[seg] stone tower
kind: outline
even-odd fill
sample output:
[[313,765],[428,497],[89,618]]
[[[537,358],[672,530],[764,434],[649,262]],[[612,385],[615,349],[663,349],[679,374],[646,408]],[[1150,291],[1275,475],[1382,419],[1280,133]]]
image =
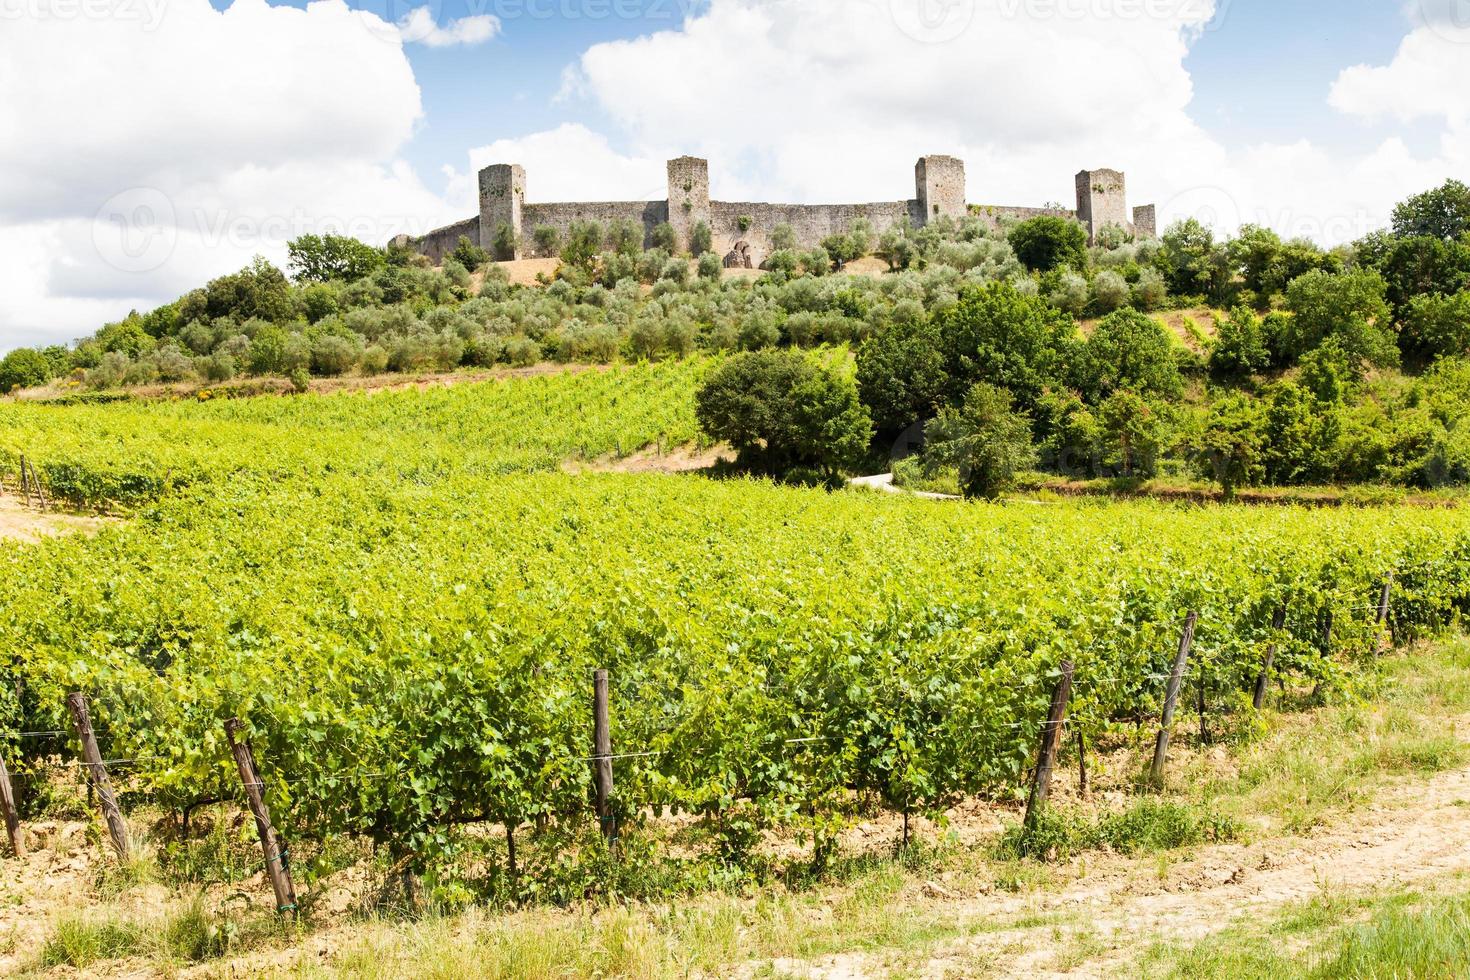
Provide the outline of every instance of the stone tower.
[[960,218],[966,214],[966,186],[964,161],[950,156],[932,155],[919,158],[915,169],[917,198],[925,223],[940,217]]
[[668,188],[668,219],[675,232],[678,250],[690,251],[692,230],[700,221],[712,227],[708,162],[703,159],[685,156],[667,162]]
[[1130,226],[1126,200],[1126,188],[1125,175],[1117,170],[1102,169],[1091,171],[1082,171],[1076,175],[1077,219],[1088,229],[1089,243],[1095,243],[1099,231],[1108,225],[1115,225],[1126,231]]
[[[499,260],[519,258],[521,253],[522,215],[525,198],[525,171],[520,165],[498,164],[485,167],[479,174],[480,222],[480,245]],[[511,254],[497,254],[496,239],[502,227],[509,227],[515,243]]]
[[1146,205],[1133,208],[1134,235],[1138,240],[1157,238],[1157,218],[1155,205]]

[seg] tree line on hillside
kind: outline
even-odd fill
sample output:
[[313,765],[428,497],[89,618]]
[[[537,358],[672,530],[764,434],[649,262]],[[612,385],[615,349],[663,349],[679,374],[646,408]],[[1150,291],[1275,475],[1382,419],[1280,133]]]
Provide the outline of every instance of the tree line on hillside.
[[[262,259],[152,311],[132,314],[74,345],[12,351],[0,363],[0,391],[60,380],[86,390],[174,380],[220,384],[242,375],[288,376],[303,390],[313,377],[561,362],[605,362],[846,344],[857,351],[856,375],[820,368],[854,391],[879,446],[925,420],[950,435],[905,468],[912,478],[989,469],[959,460],[957,446],[1006,446],[1007,470],[1036,465],[1081,476],[1204,472],[1228,485],[1373,480],[1432,486],[1470,479],[1470,430],[1459,436],[1460,360],[1470,348],[1470,188],[1452,181],[1398,205],[1391,228],[1332,251],[1252,225],[1226,241],[1193,219],[1172,225],[1159,240],[1132,241],[1119,227],[1104,228],[1093,247],[1078,223],[1051,215],[998,227],[981,215],[876,233],[863,221],[805,251],[780,227],[760,278],[725,278],[704,234],[693,236],[698,256],[674,254],[670,235],[655,233],[648,248],[635,222],[577,222],[564,236],[533,229],[536,249],[561,257],[557,275],[533,287],[514,285],[487,253],[464,238],[439,268],[405,247],[374,248],[347,237],[306,235],[290,243],[290,276]],[[1213,339],[1201,331],[1186,346],[1147,314],[1203,306],[1219,310]],[[831,473],[852,462],[842,453],[768,453],[758,467]],[[882,276],[842,275],[843,267],[868,253],[884,260],[890,272]],[[833,411],[852,422],[845,390]],[[1031,437],[1020,447],[1018,418]]]

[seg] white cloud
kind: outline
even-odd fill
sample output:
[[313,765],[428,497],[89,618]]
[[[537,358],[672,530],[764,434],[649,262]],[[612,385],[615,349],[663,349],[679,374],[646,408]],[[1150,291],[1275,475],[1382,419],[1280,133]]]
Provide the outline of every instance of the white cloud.
[[399,20],[400,35],[404,43],[421,43],[431,47],[468,46],[486,42],[497,36],[501,28],[501,22],[496,16],[486,14],[474,15],[450,21],[446,26],[439,26],[434,13],[428,5],[415,8]]
[[1403,40],[1391,64],[1381,66],[1360,65],[1344,70],[1331,88],[1330,103],[1340,111],[1369,120],[1388,117],[1408,122],[1426,118],[1442,118],[1454,125],[1464,126],[1470,119],[1470,26],[1459,27],[1448,21],[1437,21],[1434,26],[1418,27]]
[[970,201],[1005,205],[1074,201],[1072,174],[1083,168],[1114,167],[1127,172],[1131,204],[1158,203],[1162,222],[1191,215],[1214,218],[1223,232],[1249,221],[1332,243],[1350,240],[1384,224],[1393,202],[1468,168],[1470,137],[1457,120],[1470,106],[1470,54],[1447,7],[1465,0],[1424,0],[1425,17],[1390,67],[1348,69],[1333,90],[1331,106],[1353,115],[1440,116],[1448,120],[1438,153],[1416,156],[1397,138],[1353,153],[1300,142],[1227,147],[1209,136],[1189,114],[1194,89],[1184,62],[1190,45],[1217,18],[1216,0],[1147,0],[1138,3],[1053,0],[713,0],[677,29],[593,46],[568,70],[559,100],[590,100],[612,120],[618,145],[581,127],[562,127],[475,151],[475,163],[520,162],[527,166],[531,200],[589,199],[599,184],[614,183],[626,193],[662,178],[661,160],[687,152],[710,158],[714,194],[721,199],[813,201],[890,200],[911,195],[913,161],[923,153],[951,153],[966,159]]
[[351,228],[368,240],[384,240],[399,230],[423,229],[443,220],[450,210],[394,157],[421,119],[420,93],[396,26],[332,0],[297,9],[241,0],[219,12],[206,0],[93,0],[90,16],[61,16],[43,5],[5,24],[0,39],[0,231],[0,252],[26,272],[0,293],[0,349],[41,336],[69,340],[134,307],[157,304],[247,261],[257,252],[282,261],[286,238],[320,228]]

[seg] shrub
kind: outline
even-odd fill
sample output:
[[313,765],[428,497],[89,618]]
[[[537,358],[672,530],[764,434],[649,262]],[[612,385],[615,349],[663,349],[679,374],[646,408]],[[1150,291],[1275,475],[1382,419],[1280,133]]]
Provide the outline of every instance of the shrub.
[[1175,356],[1175,342],[1163,326],[1151,318],[1135,310],[1124,309],[1103,318],[1086,343],[1086,355],[1081,366],[1083,387],[1099,399],[1121,389],[1174,397],[1182,393],[1183,385]]
[[493,235],[492,246],[494,258],[499,261],[510,261],[516,259],[519,246],[518,237],[513,227],[508,223],[501,223],[496,228]]
[[1078,222],[1056,216],[1044,215],[1015,224],[1008,233],[1007,239],[1019,260],[1029,269],[1036,272],[1046,272],[1065,266],[1080,270],[1087,266],[1087,232]]
[[1075,315],[1080,315],[1085,311],[1089,298],[1089,290],[1087,280],[1081,274],[1071,270],[1064,270],[1057,278],[1055,286],[1046,298],[1049,303],[1062,311]]
[[1168,289],[1164,277],[1157,269],[1145,268],[1140,271],[1139,277],[1132,290],[1133,304],[1142,311],[1152,311],[1161,308],[1168,298]]
[[1217,321],[1216,341],[1209,354],[1209,368],[1216,377],[1236,377],[1262,370],[1269,366],[1270,357],[1260,319],[1249,308],[1237,307],[1226,320]]
[[1026,415],[1013,410],[1010,392],[982,382],[972,387],[959,408],[942,408],[937,419],[926,425],[923,461],[926,470],[945,469],[957,472],[964,497],[994,499],[1013,488],[1017,473],[1035,465],[1036,454],[1031,442],[1030,422]]
[[861,457],[871,435],[871,422],[851,379],[821,368],[803,354],[789,351],[763,351],[738,355],[718,367],[696,393],[696,414],[702,429],[711,438],[729,443],[739,454],[742,466],[778,475],[810,467],[830,478],[842,467]]
[[1105,314],[1115,311],[1128,303],[1130,296],[1130,288],[1125,278],[1119,273],[1112,271],[1104,271],[1097,274],[1092,283],[1092,305],[1098,311]]
[[325,376],[335,376],[347,373],[356,365],[362,352],[361,340],[354,337],[352,340],[336,334],[327,334],[317,338],[312,345],[311,356],[311,369],[314,374]]
[[19,348],[8,353],[0,362],[0,394],[7,393],[13,390],[37,386],[48,382],[52,375],[50,361],[38,350],[27,348]]
[[1334,275],[1318,269],[1296,279],[1288,286],[1286,308],[1293,315],[1286,325],[1287,332],[1283,339],[1284,354],[1295,359],[1314,349],[1329,338],[1335,338],[1349,357],[1381,366],[1390,366],[1398,363],[1398,349],[1388,327],[1389,309],[1385,299],[1386,285],[1382,277],[1370,270],[1357,270]]
[[671,254],[678,250],[677,234],[671,223],[666,221],[655,226],[651,235],[651,244],[654,249],[660,249]]
[[368,277],[386,264],[386,257],[383,251],[368,245],[354,238],[329,234],[325,235],[304,235],[288,243],[289,264],[298,283],[323,283],[333,280],[352,282]]
[[490,261],[490,254],[467,236],[461,235],[450,257],[467,271],[472,272],[477,271]]
[[543,225],[537,227],[532,234],[538,254],[547,257],[557,256],[560,246],[560,231],[554,226]]
[[[797,246],[797,240],[793,227],[788,223],[782,223],[775,226],[771,233],[770,241],[773,251],[786,250],[795,250]],[[740,228],[743,233],[749,226]]]
[[719,256],[712,252],[705,252],[699,259],[697,267],[698,277],[703,280],[717,281],[722,277],[723,265]]
[[705,221],[698,221],[691,230],[690,243],[690,252],[696,257],[700,257],[710,252],[713,246],[713,237],[711,228]]

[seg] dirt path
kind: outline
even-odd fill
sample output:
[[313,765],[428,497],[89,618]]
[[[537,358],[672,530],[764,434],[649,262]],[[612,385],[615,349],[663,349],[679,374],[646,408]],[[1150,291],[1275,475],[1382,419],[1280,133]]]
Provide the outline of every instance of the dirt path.
[[71,532],[94,533],[108,522],[108,518],[41,510],[33,506],[27,506],[23,499],[8,492],[0,492],[0,542],[14,540],[26,543],[36,543],[44,538]]
[[[1162,870],[1141,861],[1101,862],[1097,870],[1044,894],[962,897],[932,905],[936,913],[953,917],[974,930],[969,937],[938,950],[916,975],[927,977],[973,975],[977,963],[985,963],[987,975],[1097,977],[1124,972],[1139,951],[1139,937],[1166,937],[1186,944],[1224,929],[1236,921],[1268,916],[1285,905],[1312,898],[1326,890],[1356,892],[1385,887],[1403,888],[1470,870],[1470,769],[1403,784],[1333,826],[1307,838],[1277,838],[1255,844],[1206,847]],[[887,975],[883,963],[893,950],[833,956],[813,963],[779,962],[776,966],[794,975],[830,979]],[[1057,953],[1067,935],[1090,930],[1107,950],[1068,970],[1058,968]],[[1006,921],[1035,921],[1038,916],[1063,920],[1007,928]]]

